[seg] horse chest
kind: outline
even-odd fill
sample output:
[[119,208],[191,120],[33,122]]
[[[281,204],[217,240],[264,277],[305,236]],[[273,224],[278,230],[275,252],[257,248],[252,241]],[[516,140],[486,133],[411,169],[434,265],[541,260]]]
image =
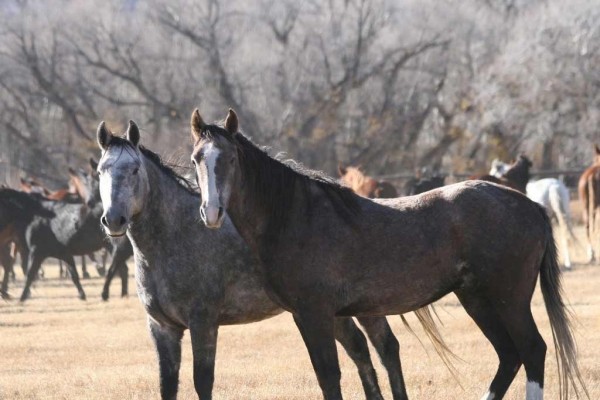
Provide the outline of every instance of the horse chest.
[[181,328],[186,328],[188,324],[189,308],[191,305],[191,298],[185,292],[172,287],[172,282],[161,273],[150,269],[145,263],[141,265],[136,261],[136,279],[138,294],[141,302],[149,316],[161,325],[166,325]]

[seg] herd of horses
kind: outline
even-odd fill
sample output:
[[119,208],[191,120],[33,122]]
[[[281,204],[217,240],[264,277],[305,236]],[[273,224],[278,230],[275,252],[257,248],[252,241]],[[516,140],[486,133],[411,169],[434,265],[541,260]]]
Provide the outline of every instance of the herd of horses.
[[[523,155],[510,165],[495,161],[489,174],[446,186],[442,177],[413,180],[401,198],[392,184],[365,176],[357,167],[340,167],[340,180],[272,156],[240,132],[237,114],[231,109],[223,122],[207,124],[196,109],[191,119],[195,181],[185,177],[142,144],[138,127],[132,120],[123,136],[114,135],[102,121],[96,133],[102,156],[86,170],[69,170],[69,188],[52,193],[35,182],[23,180],[21,190],[0,188],[0,256],[5,270],[1,295],[8,297],[8,282],[16,251],[20,254],[26,280],[20,301],[25,301],[45,259],[51,257],[64,261],[81,299],[86,299],[73,258],[106,249],[112,256],[102,297],[107,300],[110,281],[118,272],[122,280],[122,295],[127,293],[127,259],[134,254],[138,295],[149,317],[149,328],[158,354],[161,397],[169,400],[177,396],[183,331],[191,331],[195,389],[201,399],[212,399],[218,326],[261,321],[286,311],[291,312],[306,346],[325,399],[342,399],[336,339],[356,364],[367,399],[383,399],[365,337],[352,317],[360,323],[386,368],[394,400],[408,398],[400,362],[399,345],[385,316],[414,313],[444,361],[449,351],[432,317],[431,304],[452,291],[495,349],[500,364],[483,399],[502,399],[521,366],[525,367],[527,400],[543,398],[546,345],[531,314],[531,300],[538,278],[549,318],[557,357],[561,398],[587,391],[577,364],[575,343],[561,289],[561,275],[551,221],[554,217],[563,231],[565,268],[571,268],[567,240],[574,239],[569,211],[569,192],[557,178],[530,182],[530,161]],[[596,147],[596,162],[581,177],[579,189],[584,206],[590,259],[594,259],[593,236],[600,193],[600,149]]]

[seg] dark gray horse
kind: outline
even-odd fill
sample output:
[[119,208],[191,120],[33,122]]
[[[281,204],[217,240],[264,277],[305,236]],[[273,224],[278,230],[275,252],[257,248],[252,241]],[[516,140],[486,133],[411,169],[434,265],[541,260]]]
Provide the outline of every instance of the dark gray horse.
[[[25,229],[36,216],[50,218],[54,216],[53,212],[43,207],[39,199],[32,195],[8,188],[0,188],[0,259],[5,271],[0,292],[3,298],[9,298],[8,289],[8,284],[9,276],[13,271],[14,259],[11,254],[10,247],[11,243],[15,243],[20,250],[22,259],[25,260],[28,256],[28,249],[24,246],[25,240]],[[25,274],[26,269],[23,266]]]
[[[181,352],[181,338],[185,330],[189,328],[192,341],[195,388],[201,399],[211,399],[212,393],[218,327],[222,325],[241,324],[262,320],[279,314],[284,311],[267,297],[257,272],[256,261],[229,220],[225,218],[223,229],[217,232],[207,229],[198,223],[188,224],[182,222],[197,218],[196,211],[200,204],[199,195],[154,153],[139,145],[139,132],[136,125],[131,122],[125,139],[113,136],[102,123],[98,130],[98,140],[103,152],[99,166],[101,195],[105,210],[101,221],[110,236],[119,237],[127,234],[134,248],[138,295],[148,314],[150,330],[158,353],[162,398],[176,398]],[[368,399],[382,399],[365,337],[350,318],[339,318],[333,329],[336,337],[356,364]],[[359,318],[388,371],[395,400],[406,398],[399,357],[399,346],[385,318]]]
[[60,201],[41,201],[42,205],[53,214],[51,218],[36,216],[27,227],[25,233],[25,242],[29,252],[26,283],[21,296],[21,301],[25,301],[30,296],[30,287],[37,275],[43,261],[49,257],[56,258],[65,262],[72,280],[78,291],[80,299],[85,300],[85,293],[80,283],[73,256],[89,254],[104,248],[110,251],[113,247],[106,239],[98,219],[102,216],[102,205],[100,199],[98,183],[95,188],[89,195],[84,197],[84,203],[71,203]]
[[544,209],[516,191],[486,182],[464,182],[406,198],[371,200],[360,197],[321,174],[275,160],[239,133],[237,116],[231,109],[223,126],[205,125],[197,109],[192,115],[192,132],[195,142],[192,160],[195,165],[202,199],[200,214],[207,227],[220,228],[226,211],[242,236],[261,260],[262,273],[270,296],[293,314],[308,350],[325,399],[341,399],[340,373],[333,333],[334,317],[402,314],[417,309],[453,292],[495,348],[499,358],[498,370],[484,399],[502,398],[522,364],[527,374],[527,400],[542,399],[546,345],[537,328],[529,305],[539,276],[554,338],[563,396],[567,397],[569,384],[578,381],[585,390],[576,362],[575,344],[561,295],[560,274],[551,224]]

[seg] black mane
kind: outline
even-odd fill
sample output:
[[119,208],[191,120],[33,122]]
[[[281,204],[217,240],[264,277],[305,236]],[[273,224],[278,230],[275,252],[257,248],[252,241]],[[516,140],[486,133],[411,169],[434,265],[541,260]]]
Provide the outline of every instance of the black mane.
[[503,176],[503,178],[507,179],[517,185],[522,192],[526,192],[526,186],[530,178],[529,170],[532,164],[530,160],[524,155],[520,155],[518,159],[506,172]]
[[[147,158],[166,175],[178,183],[183,188],[193,195],[198,196],[194,183],[177,172],[174,168],[183,169],[183,166],[165,162],[160,155],[146,148],[142,145],[137,146],[141,153]],[[108,148],[115,146],[127,149],[135,150],[134,146],[131,142],[124,138],[114,136],[110,142]]]
[[[234,140],[238,150],[239,158],[244,176],[244,182],[249,182],[254,192],[252,201],[270,211],[268,234],[276,237],[285,229],[294,200],[295,188],[299,187],[307,201],[309,216],[314,212],[311,202],[310,188],[312,184],[316,185],[327,197],[340,217],[346,222],[352,224],[356,215],[360,212],[357,195],[350,189],[339,184],[332,178],[319,171],[311,170],[292,160],[283,162],[271,156],[264,150],[258,147],[241,133],[236,133]],[[221,135],[226,138],[231,141],[227,136]]]

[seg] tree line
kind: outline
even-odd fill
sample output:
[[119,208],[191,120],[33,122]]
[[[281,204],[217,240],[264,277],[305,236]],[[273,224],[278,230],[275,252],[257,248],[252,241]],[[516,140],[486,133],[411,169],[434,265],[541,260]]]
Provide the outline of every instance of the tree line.
[[0,180],[13,180],[22,173],[38,176],[57,186],[64,181],[67,165],[78,165],[97,151],[93,133],[100,119],[120,130],[131,117],[141,126],[146,144],[163,154],[171,154],[189,141],[189,114],[198,106],[207,120],[224,118],[228,106],[237,110],[243,131],[257,141],[333,175],[339,163],[360,165],[372,175],[410,171],[424,167],[445,172],[481,171],[495,156],[508,161],[519,152],[527,153],[538,168],[577,168],[591,161],[591,143],[599,139],[600,111],[600,2],[596,0],[400,0],[260,0],[249,2],[238,0],[97,0],[81,1],[5,0],[0,5],[0,171]]

